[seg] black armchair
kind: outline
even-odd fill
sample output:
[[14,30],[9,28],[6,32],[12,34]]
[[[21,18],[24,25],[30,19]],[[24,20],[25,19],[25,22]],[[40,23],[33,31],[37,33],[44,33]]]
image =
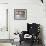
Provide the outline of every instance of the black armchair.
[[39,44],[39,38],[40,28],[40,24],[33,23],[31,24],[27,23],[27,31],[22,31],[22,34],[18,35],[20,36],[20,45],[22,41],[24,41],[25,38],[24,37],[25,34],[28,34],[32,36],[30,39],[30,40],[33,45],[34,42],[38,42]]

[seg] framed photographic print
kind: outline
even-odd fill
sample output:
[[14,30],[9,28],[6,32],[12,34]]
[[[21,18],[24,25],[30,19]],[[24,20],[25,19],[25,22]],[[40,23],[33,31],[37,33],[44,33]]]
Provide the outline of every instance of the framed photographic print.
[[14,9],[14,20],[26,20],[27,18],[27,9]]

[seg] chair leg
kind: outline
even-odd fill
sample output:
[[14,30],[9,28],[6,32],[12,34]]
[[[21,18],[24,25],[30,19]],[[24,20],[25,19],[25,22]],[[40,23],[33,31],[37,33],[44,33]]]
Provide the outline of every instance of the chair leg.
[[21,46],[21,42],[20,40],[20,44]]
[[34,42],[32,38],[31,45],[29,46],[33,46]]

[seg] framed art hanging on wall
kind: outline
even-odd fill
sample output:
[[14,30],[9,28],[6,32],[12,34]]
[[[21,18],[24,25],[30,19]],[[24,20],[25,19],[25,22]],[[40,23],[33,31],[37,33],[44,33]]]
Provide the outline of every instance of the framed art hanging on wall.
[[27,18],[27,9],[14,9],[14,19],[17,20],[26,20]]

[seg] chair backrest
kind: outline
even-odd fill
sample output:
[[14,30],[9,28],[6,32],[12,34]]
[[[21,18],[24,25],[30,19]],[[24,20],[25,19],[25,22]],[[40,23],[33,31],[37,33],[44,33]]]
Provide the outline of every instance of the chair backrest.
[[40,24],[33,23],[31,24],[27,23],[27,27],[28,33],[32,35],[32,34],[37,35],[40,31]]

